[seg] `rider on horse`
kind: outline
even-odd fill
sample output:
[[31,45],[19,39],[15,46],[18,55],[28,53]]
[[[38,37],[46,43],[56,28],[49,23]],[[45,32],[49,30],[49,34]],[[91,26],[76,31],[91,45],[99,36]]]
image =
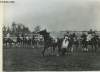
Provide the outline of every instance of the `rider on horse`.
[[69,39],[68,35],[65,35],[63,40],[62,43],[62,48],[61,46],[62,50],[61,48],[62,55],[65,55],[65,53],[67,50],[69,43]]

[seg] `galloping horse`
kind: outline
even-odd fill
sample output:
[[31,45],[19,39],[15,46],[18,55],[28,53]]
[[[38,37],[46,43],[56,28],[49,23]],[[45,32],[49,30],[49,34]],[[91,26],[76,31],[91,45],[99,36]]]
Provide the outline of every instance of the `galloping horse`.
[[17,37],[17,43],[18,45],[23,44],[23,38],[18,36]]
[[3,38],[3,43],[7,46],[8,45],[12,45],[12,43],[16,43],[10,38]]
[[77,49],[76,50],[76,52],[79,46],[79,40],[74,32],[73,34],[72,34],[70,34],[69,37],[69,44],[70,52],[73,52],[73,48]]
[[93,38],[91,40],[92,44],[91,42],[92,46],[93,49],[94,47],[94,52],[96,52],[97,51],[99,39],[97,35],[93,35]]
[[55,40],[49,35],[49,33],[45,30],[39,32],[42,36],[43,34],[44,40],[44,48],[42,52],[43,57],[44,55],[44,54],[46,50],[46,49],[51,48],[53,48],[53,53],[54,51],[57,46],[57,42],[53,41]]
[[3,43],[7,45],[6,46],[10,44],[11,45],[13,45],[11,44],[15,42],[11,39],[10,34],[9,32],[6,36],[6,37],[3,38]]
[[[58,52],[59,52],[59,54],[65,55],[66,51],[68,55],[69,53],[73,52],[73,48],[76,48],[77,51],[78,45],[79,45],[78,40],[76,40],[76,37],[73,36],[73,34],[68,35],[68,34],[64,36],[64,38],[58,39],[57,46],[58,46]],[[68,41],[64,43],[65,40]],[[64,43],[64,44],[63,43]],[[64,45],[64,46],[63,46]]]
[[[84,32],[81,36],[81,43],[83,51],[85,47],[86,48],[86,45],[87,41],[86,43],[87,36]],[[88,49],[86,49],[86,50],[87,50]]]
[[87,52],[88,50],[88,45],[91,45],[92,49],[93,52],[93,49],[95,53],[97,51],[97,47],[98,39],[96,35],[88,34],[89,35],[84,34],[81,36],[82,40],[81,43],[82,41],[82,48],[85,49],[83,50]]

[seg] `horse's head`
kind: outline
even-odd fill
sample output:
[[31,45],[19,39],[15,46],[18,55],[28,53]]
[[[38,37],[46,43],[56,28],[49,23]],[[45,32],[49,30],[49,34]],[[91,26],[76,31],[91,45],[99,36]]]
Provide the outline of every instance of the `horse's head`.
[[52,37],[52,39],[53,43],[57,43],[58,41],[59,40],[55,37]]
[[49,32],[45,31],[47,30],[43,30],[37,33],[41,34],[39,35],[43,35],[45,41],[46,40],[48,40],[46,39],[50,40],[50,36]]

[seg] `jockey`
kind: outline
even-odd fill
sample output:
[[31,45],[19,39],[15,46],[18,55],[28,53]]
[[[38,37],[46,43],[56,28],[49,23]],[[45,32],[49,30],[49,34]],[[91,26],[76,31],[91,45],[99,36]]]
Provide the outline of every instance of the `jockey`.
[[92,34],[88,32],[87,39],[86,41],[90,41],[92,38],[93,37]]
[[65,35],[65,36],[62,43],[62,54],[65,55],[66,50],[68,47],[69,44],[68,37],[69,39],[68,35]]

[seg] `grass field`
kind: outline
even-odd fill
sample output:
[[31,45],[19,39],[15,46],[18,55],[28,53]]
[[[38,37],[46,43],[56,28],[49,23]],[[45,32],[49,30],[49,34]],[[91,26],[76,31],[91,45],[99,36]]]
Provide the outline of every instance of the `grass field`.
[[[41,54],[41,52],[43,48],[35,48],[27,47],[29,48],[18,47],[20,48],[16,47],[17,48],[11,47],[4,47],[3,52],[3,66],[4,64],[3,69],[5,71],[84,71],[84,70],[86,71],[90,70],[88,71],[98,70],[96,71],[100,70],[100,50],[98,49],[97,53],[93,53],[89,52],[87,53],[83,53],[83,52],[79,50],[78,52],[74,52],[74,53],[68,56],[67,55],[63,56],[47,56],[43,57]],[[46,53],[47,53],[50,51],[48,50]]]

